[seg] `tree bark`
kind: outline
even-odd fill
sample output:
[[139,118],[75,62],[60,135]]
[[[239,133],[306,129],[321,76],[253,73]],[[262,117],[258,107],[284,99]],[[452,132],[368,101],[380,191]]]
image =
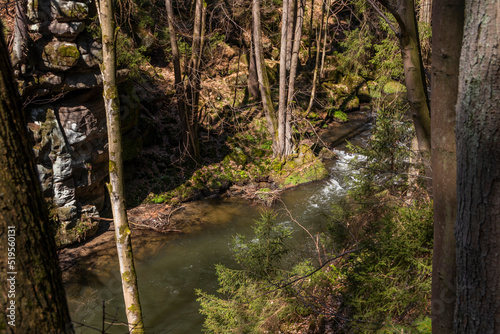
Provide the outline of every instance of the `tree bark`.
[[107,185],[110,197],[115,231],[115,236],[124,296],[127,319],[130,333],[144,333],[144,328],[133,256],[131,238],[125,205],[122,149],[121,123],[118,91],[116,81],[116,47],[113,2],[109,0],[100,0],[98,4],[98,10],[102,33],[102,49],[103,59],[101,70],[103,78],[103,96],[106,113],[109,155],[109,175],[110,181]]
[[[419,145],[419,150],[426,164],[429,165],[431,144],[430,139],[431,134],[430,129],[431,125],[430,114],[425,77],[420,48],[418,29],[414,6],[414,0],[399,0],[394,3],[388,0],[378,0],[382,5],[394,16],[400,26],[399,41],[402,54],[405,77],[405,82],[407,89],[407,98],[410,106],[410,110]],[[431,177],[431,171],[427,167],[427,174]]]
[[432,80],[433,81],[431,107],[433,114],[431,121],[432,139],[432,154],[431,158],[433,175],[432,183],[434,211],[434,237],[433,260],[432,296],[432,328],[434,333],[444,334],[453,332],[453,326],[455,305],[456,275],[456,259],[454,230],[457,206],[456,199],[456,146],[455,137],[456,111],[460,54],[462,42],[465,0],[443,0],[435,1],[432,11],[435,18],[433,28]]
[[198,136],[199,100],[201,85],[200,73],[199,72],[202,47],[202,38],[204,34],[204,28],[203,24],[204,18],[204,7],[205,5],[203,0],[195,0],[195,11],[192,48],[191,51],[191,57],[188,70],[188,78],[189,82],[187,90],[188,109],[189,135],[189,139],[187,150],[195,162],[199,163],[201,159]]
[[286,66],[288,53],[287,54],[288,46],[288,28],[290,15],[289,14],[289,2],[293,0],[284,0],[283,4],[281,38],[279,78],[279,97],[278,120],[278,134],[277,147],[274,153],[275,157],[283,158],[291,153],[291,142],[288,142],[287,128],[287,124],[290,120],[287,117],[287,74]]
[[324,9],[326,13],[326,18],[325,23],[323,29],[324,29],[323,46],[321,61],[319,74],[320,78],[323,78],[324,72],[324,68],[326,53],[326,47],[329,27],[328,26],[329,17],[331,8],[331,0],[327,0],[325,5],[323,2],[323,6],[327,6]]
[[325,4],[322,5],[322,10],[319,30],[316,37],[316,54],[314,66],[313,79],[313,85],[311,90],[311,94],[307,110],[306,111],[306,116],[308,116],[312,109],[314,102],[316,94],[317,85],[318,79],[319,64],[320,60],[321,48],[322,34],[324,22]]
[[251,52],[247,53],[247,47],[245,47],[245,54],[247,55],[248,69],[248,82],[247,86],[249,94],[252,98],[252,99],[257,100],[259,97],[259,91],[258,76],[256,66],[255,55],[253,43],[250,43],[250,51]]
[[[433,11],[433,0],[421,0],[420,6],[419,17],[419,21],[430,25]],[[446,17],[448,16],[443,16]]]
[[455,234],[457,246],[457,295],[455,319],[455,333],[500,333],[500,265],[500,111],[499,29],[500,11],[497,0],[474,0],[466,2],[464,31],[460,67],[457,113],[457,200],[458,208]]
[[0,328],[4,328],[6,333],[74,333],[71,322],[56,251],[54,236],[55,230],[50,224],[41,191],[33,152],[26,126],[26,121],[14,80],[3,33],[3,26],[0,22],[0,157],[0,251],[1,283],[0,300]]
[[24,66],[26,62],[28,49],[27,48],[29,37],[28,31],[27,6],[26,0],[15,0],[15,14],[14,29],[13,52],[13,60],[12,62],[16,75],[24,74],[25,70]]
[[272,138],[273,143],[272,145],[274,153],[277,149],[277,135],[278,124],[271,95],[270,87],[263,51],[261,30],[260,9],[260,0],[253,0],[252,3],[253,31],[254,53],[255,51],[256,68],[258,79],[261,98],[264,112],[266,116],[268,131]]
[[184,147],[188,147],[190,139],[189,133],[191,133],[188,112],[186,108],[186,93],[182,78],[182,75],[180,63],[180,56],[177,41],[172,4],[171,0],[165,0],[168,22],[170,42],[172,51],[172,59],[174,70],[174,80],[177,104],[178,112],[181,125],[181,141]]

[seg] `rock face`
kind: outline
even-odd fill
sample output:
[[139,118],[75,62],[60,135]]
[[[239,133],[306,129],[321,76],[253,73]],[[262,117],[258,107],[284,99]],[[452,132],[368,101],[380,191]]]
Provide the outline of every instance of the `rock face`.
[[[90,1],[80,0],[28,0],[28,17],[30,21],[30,29],[33,39],[27,71],[19,79],[21,91],[25,99],[28,122],[35,144],[34,148],[43,194],[51,204],[51,213],[60,224],[59,240],[62,245],[71,243],[83,237],[95,229],[97,222],[90,217],[98,215],[105,205],[105,181],[108,174],[108,157],[106,120],[104,106],[102,100],[102,81],[99,69],[101,54],[101,46],[100,41],[92,37],[85,28],[89,17],[95,16],[95,4]],[[140,153],[142,140],[135,135],[138,117],[139,101],[131,84],[125,82],[128,70],[121,70],[118,74],[120,85],[120,95],[124,138],[128,139],[129,145],[126,156],[131,159]]]

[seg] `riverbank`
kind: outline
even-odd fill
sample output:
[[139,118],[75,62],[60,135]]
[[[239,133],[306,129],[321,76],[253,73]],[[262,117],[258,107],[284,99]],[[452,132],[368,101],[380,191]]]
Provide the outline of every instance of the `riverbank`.
[[[200,219],[207,214],[200,206],[199,201],[205,198],[220,196],[224,198],[234,197],[239,201],[261,205],[268,203],[269,193],[263,192],[258,193],[259,189],[265,189],[278,188],[267,178],[263,178],[259,184],[250,182],[230,187],[221,194],[210,194],[206,197],[201,196],[189,202],[180,202],[172,204],[166,203],[151,203],[141,204],[129,209],[128,213],[134,244],[144,237],[150,238],[173,239],[178,238],[180,234],[190,233],[202,229],[206,219]],[[78,263],[86,263],[91,268],[99,265],[99,262],[108,261],[116,255],[113,223],[108,218],[100,221],[96,234],[79,243],[60,249],[58,253],[64,282],[72,281],[81,269]],[[370,111],[365,108],[348,114],[349,122],[332,122],[325,128],[318,131],[318,139],[322,146],[332,149],[342,144],[347,140],[366,130],[371,119]],[[140,249],[134,245],[134,255],[140,258]],[[333,154],[322,159],[330,159],[335,158]],[[288,185],[286,189],[292,189],[294,185]],[[257,194],[252,198],[248,193]]]

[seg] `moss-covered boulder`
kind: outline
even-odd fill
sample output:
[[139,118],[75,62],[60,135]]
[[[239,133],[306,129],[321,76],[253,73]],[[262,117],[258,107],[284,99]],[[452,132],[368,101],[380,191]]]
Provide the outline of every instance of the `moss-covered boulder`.
[[83,20],[88,17],[89,9],[87,4],[83,2],[66,0],[67,1],[57,1],[57,5],[52,7],[52,17],[56,19],[60,22],[65,21],[70,21]]
[[390,81],[386,83],[383,88],[383,93],[388,94],[386,95],[394,94],[398,94],[396,95],[402,94],[406,94],[407,91],[406,86],[396,81]]
[[341,109],[342,111],[349,112],[357,110],[359,110],[360,106],[360,101],[358,97],[353,95],[344,99],[342,104]]
[[371,101],[371,97],[369,85],[365,82],[359,87],[358,88],[356,94],[359,99],[359,101],[364,103],[368,103]]
[[365,81],[361,76],[352,74],[346,76],[341,79],[340,83],[346,86],[347,88],[348,94],[356,94],[358,88],[362,86]]
[[76,44],[71,42],[51,41],[44,48],[42,54],[43,61],[45,66],[51,69],[65,71],[73,67],[77,64],[80,57],[80,52]]
[[287,159],[281,166],[281,168],[274,168],[271,172],[271,179],[278,187],[283,188],[288,187],[319,180],[326,178],[329,174],[327,169],[325,167],[320,158],[316,157],[310,147],[306,145],[301,145],[298,150],[298,152]]

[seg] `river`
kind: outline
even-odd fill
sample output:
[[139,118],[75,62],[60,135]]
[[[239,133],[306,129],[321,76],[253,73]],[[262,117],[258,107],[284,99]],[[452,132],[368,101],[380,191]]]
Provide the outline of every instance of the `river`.
[[[232,257],[231,240],[236,234],[251,235],[254,220],[258,219],[263,206],[251,205],[248,201],[232,198],[228,199],[210,199],[198,201],[195,206],[196,214],[193,218],[201,221],[201,227],[185,234],[167,235],[148,233],[134,239],[134,249],[140,296],[147,333],[201,333],[203,318],[199,313],[199,305],[196,300],[195,289],[200,289],[214,294],[218,287],[214,264],[221,263],[232,268],[239,268]],[[73,321],[78,322],[77,333],[95,333],[102,330],[103,316],[103,302],[105,306],[105,324],[107,333],[127,333],[127,329],[122,323],[125,319],[120,277],[117,262],[111,249],[91,256],[103,259],[97,262],[94,257],[91,268],[85,266],[85,260],[79,261],[81,267],[65,285],[71,313]],[[353,156],[343,151],[336,151],[339,157],[336,161],[329,163],[330,177],[323,181],[306,184],[284,192],[281,199],[294,218],[315,235],[325,229],[326,217],[332,204],[345,194],[345,178],[351,167],[349,163]],[[290,219],[282,204],[278,203],[274,208],[278,213],[278,220],[294,230],[291,256],[299,258],[309,257],[313,259],[313,245],[308,234]]]

